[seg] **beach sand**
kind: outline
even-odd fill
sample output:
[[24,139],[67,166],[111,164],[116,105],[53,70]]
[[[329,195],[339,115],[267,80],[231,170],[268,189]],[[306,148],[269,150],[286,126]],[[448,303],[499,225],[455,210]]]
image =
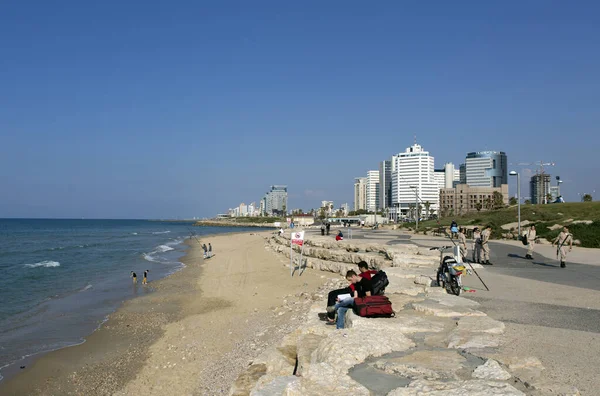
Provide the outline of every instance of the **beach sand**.
[[190,249],[182,261],[187,265],[184,269],[164,279],[148,284],[157,291],[125,302],[98,331],[94,332],[83,344],[55,351],[44,355],[14,377],[0,383],[0,395],[198,395],[227,394],[231,385],[244,368],[269,345],[281,339],[283,335],[300,325],[301,317],[294,309],[282,309],[282,303],[302,292],[312,292],[324,283],[323,274],[308,269],[301,275],[292,277],[282,261],[264,248],[264,236],[271,232],[259,232],[222,235],[202,238],[202,243],[211,242],[215,256],[209,260],[202,260],[202,250],[195,240],[188,241]]

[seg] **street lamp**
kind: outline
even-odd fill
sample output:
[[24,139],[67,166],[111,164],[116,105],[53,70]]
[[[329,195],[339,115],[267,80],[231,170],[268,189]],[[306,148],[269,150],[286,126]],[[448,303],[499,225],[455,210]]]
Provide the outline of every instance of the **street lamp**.
[[415,190],[415,217],[416,219],[415,230],[418,230],[419,215],[420,215],[419,211],[418,198],[418,191],[417,186],[408,186],[411,188]]
[[512,176],[517,176],[517,188],[518,208],[518,238],[522,237],[521,236],[521,214],[520,207],[521,203],[520,190],[520,175],[517,171],[512,171],[508,174]]

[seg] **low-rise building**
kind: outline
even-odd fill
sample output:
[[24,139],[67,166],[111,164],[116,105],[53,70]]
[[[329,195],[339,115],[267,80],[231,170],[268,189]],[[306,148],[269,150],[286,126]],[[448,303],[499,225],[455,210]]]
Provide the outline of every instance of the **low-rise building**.
[[467,184],[459,184],[453,188],[446,188],[440,189],[440,210],[443,216],[459,215],[472,212],[491,209],[495,206],[499,206],[494,201],[494,192],[502,194],[502,206],[508,205],[509,196],[508,195],[508,184],[503,184],[499,187],[474,187]]

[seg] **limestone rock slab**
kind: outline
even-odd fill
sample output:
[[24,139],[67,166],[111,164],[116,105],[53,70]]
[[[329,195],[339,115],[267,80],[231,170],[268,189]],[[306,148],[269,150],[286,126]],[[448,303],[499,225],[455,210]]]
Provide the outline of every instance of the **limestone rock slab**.
[[503,369],[498,362],[492,359],[488,359],[485,364],[481,365],[476,368],[472,374],[473,379],[474,378],[486,380],[508,380],[513,376]]
[[303,377],[298,381],[290,382],[282,395],[291,396],[319,396],[323,395],[340,396],[356,395],[363,396],[370,396],[369,390],[354,380],[344,373],[340,373],[338,369],[327,363],[312,364],[310,370],[305,377]]
[[448,382],[436,381],[418,380],[412,382],[408,387],[395,389],[387,395],[390,396],[488,396],[499,395],[506,396],[525,396],[525,394],[518,390],[508,383],[480,380],[473,380]]
[[457,327],[455,331],[459,333],[469,332],[476,333],[503,334],[505,327],[504,323],[493,319],[488,316],[466,316],[461,318],[458,322]]
[[299,382],[301,380],[295,376],[282,376],[274,378],[271,382],[256,387],[250,392],[250,396],[280,396],[285,394],[287,387],[291,384],[295,382]]
[[414,310],[427,314],[442,317],[451,317],[474,316],[485,316],[485,313],[466,307],[454,306],[454,307],[442,304],[437,301],[430,299],[419,302],[411,303]]
[[354,328],[338,330],[328,335],[328,337],[321,342],[319,346],[312,354],[311,366],[308,372],[313,373],[313,366],[317,363],[328,363],[341,373],[346,373],[348,369],[364,361],[369,356],[377,357],[395,351],[403,351],[415,346],[414,342],[412,341],[399,331],[390,331],[390,327],[369,329],[365,328]]
[[461,333],[452,331],[448,338],[448,348],[465,349],[477,349],[495,347],[500,346],[502,341],[500,335],[496,334],[482,333]]
[[387,373],[415,379],[426,379],[431,380],[446,379],[458,379],[455,374],[458,370],[462,369],[466,359],[454,350],[434,351],[425,350],[421,351],[417,351],[411,354],[397,358],[389,359],[381,359],[374,362],[372,366]]

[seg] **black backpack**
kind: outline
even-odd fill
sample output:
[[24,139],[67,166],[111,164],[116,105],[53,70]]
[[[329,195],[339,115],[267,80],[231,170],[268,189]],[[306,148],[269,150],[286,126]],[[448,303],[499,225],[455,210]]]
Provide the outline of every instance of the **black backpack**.
[[372,284],[373,294],[371,295],[383,295],[385,291],[385,288],[389,285],[389,281],[387,275],[384,271],[379,271],[374,275],[372,276],[371,280]]

